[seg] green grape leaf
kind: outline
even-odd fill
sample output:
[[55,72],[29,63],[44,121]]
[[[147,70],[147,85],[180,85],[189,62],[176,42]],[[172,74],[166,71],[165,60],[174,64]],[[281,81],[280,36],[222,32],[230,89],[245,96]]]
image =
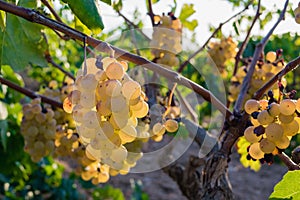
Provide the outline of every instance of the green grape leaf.
[[123,5],[122,0],[115,0],[113,3],[113,7],[116,11],[120,11],[122,9]]
[[235,21],[233,24],[233,25],[235,32],[238,36],[240,35],[238,25]]
[[8,150],[7,149],[7,133],[8,125],[7,120],[0,120],[0,134],[1,144],[3,147],[4,151]]
[[194,4],[184,4],[181,10],[179,18],[180,19],[183,26],[184,27],[185,27],[192,31],[198,26],[198,21],[195,19],[191,20],[191,21],[187,19],[191,16],[196,12],[194,8]]
[[68,4],[74,14],[79,18],[81,22],[87,26],[94,34],[99,34],[102,30],[104,27],[102,19],[100,13],[100,9],[97,1],[95,0],[63,0],[64,2]]
[[0,25],[1,31],[4,31],[6,24],[6,13],[4,11],[0,11]]
[[109,5],[113,4],[112,3],[112,1],[110,0],[99,0]]
[[180,14],[179,19],[182,21],[186,20],[188,18],[196,12],[194,8],[194,4],[184,4],[181,10]]
[[[22,69],[28,65],[33,64],[38,65],[44,67],[48,65],[44,57],[44,53],[47,45],[45,41],[42,36],[41,32],[42,26],[32,23],[8,13],[6,16],[6,27],[4,31],[0,31],[0,55],[1,65],[6,64],[12,66],[13,70],[18,70]],[[29,7],[34,7],[34,1],[20,0],[18,5]]]
[[78,17],[75,16],[74,21],[75,25],[75,29],[88,35],[91,35],[92,33],[92,31],[91,30],[87,28],[87,26],[82,23],[78,18]]
[[282,199],[280,200],[287,199],[300,199],[300,171],[296,170],[294,171],[289,171],[284,175],[282,180],[277,184],[275,185],[274,190],[269,199],[269,200]]
[[106,185],[106,186],[102,188],[98,188],[94,190],[92,195],[94,200],[99,199],[103,199],[120,200],[125,200],[125,198],[121,190],[117,188],[115,188],[109,185]]

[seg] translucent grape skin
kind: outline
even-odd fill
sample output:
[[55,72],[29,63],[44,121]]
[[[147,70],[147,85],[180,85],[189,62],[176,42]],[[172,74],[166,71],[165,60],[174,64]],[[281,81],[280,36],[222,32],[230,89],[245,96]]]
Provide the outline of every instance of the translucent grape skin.
[[296,105],[294,101],[290,99],[285,99],[281,101],[280,105],[279,109],[280,107],[280,112],[284,115],[290,115],[294,114],[296,109]]
[[258,101],[253,99],[249,99],[251,100],[246,101],[244,108],[246,113],[249,114],[250,114],[259,110],[260,105]]
[[254,144],[250,145],[249,152],[250,156],[254,159],[262,159],[264,157],[264,153],[260,148],[260,144],[258,143],[252,143]]
[[254,130],[255,126],[251,126],[249,127],[244,131],[244,135],[247,141],[251,143],[254,143],[259,142],[262,137],[262,135],[258,136],[254,133]]
[[268,140],[269,140],[273,142],[275,142],[281,139],[283,135],[283,133],[284,131],[282,126],[276,123],[272,123],[268,125],[265,130],[266,135]]
[[272,153],[274,150],[276,146],[275,145],[275,144],[266,138],[265,138],[261,140],[259,144],[260,146],[261,151],[264,151],[262,152],[269,154],[267,153]]

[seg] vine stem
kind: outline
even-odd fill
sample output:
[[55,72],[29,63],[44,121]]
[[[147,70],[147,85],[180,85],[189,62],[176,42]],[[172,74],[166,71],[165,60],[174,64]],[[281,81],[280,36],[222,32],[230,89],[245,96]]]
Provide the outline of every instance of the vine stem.
[[57,21],[62,22],[61,18],[59,16],[49,3],[47,0],[41,0],[41,1],[50,11],[54,16]]
[[82,38],[86,37],[87,44],[103,52],[108,52],[112,49],[115,51],[116,57],[119,57],[123,59],[142,66],[163,76],[169,79],[169,80],[185,86],[191,89],[203,97],[206,101],[210,102],[224,115],[228,118],[228,117],[232,115],[231,111],[219,100],[209,91],[192,81],[171,70],[164,68],[159,65],[152,62],[140,56],[130,53],[126,51],[110,45],[103,45],[107,43],[100,40],[95,39],[64,24],[48,18],[33,10],[7,3],[1,0],[0,3],[0,10],[8,12],[21,17],[35,23],[41,24],[50,28],[61,32],[69,36],[73,39],[82,41]]
[[237,53],[235,57],[235,63],[233,75],[235,75],[237,71],[239,63],[245,50],[247,45],[249,41],[251,32],[255,24],[259,18],[260,14],[261,15],[260,11],[261,5],[261,0],[259,0],[258,3],[257,11],[250,27],[247,32],[246,36],[240,47],[238,52]]
[[283,152],[281,154],[277,154],[277,155],[286,166],[287,166],[290,171],[296,170],[300,170],[300,166],[295,163]]
[[219,25],[214,31],[211,35],[201,47],[191,55],[188,58],[188,59],[183,62],[179,67],[178,71],[179,73],[183,71],[184,67],[188,65],[188,64],[191,60],[192,59],[198,54],[202,51],[203,51],[210,41],[217,33],[219,31],[220,31],[223,26],[233,19],[241,14],[247,10],[252,3],[254,1],[251,1],[244,9],[232,16],[225,21],[219,24]]
[[37,94],[33,91],[26,88],[24,88],[2,77],[0,77],[0,83],[4,85],[6,85],[10,88],[19,92],[33,99],[36,98],[41,98],[42,103],[43,102],[59,108],[63,108],[63,106],[61,102],[57,102],[57,101],[47,97],[46,96]]
[[234,106],[234,112],[236,113],[240,113],[243,103],[246,93],[247,95],[248,88],[249,88],[253,73],[254,73],[255,67],[258,60],[260,58],[266,44],[276,28],[282,20],[284,20],[285,13],[289,2],[289,0],[286,0],[284,7],[278,19],[271,29],[269,31],[265,37],[257,44],[255,50],[254,55],[251,62],[246,76],[243,81],[240,93]]
[[143,35],[146,40],[149,41],[151,40],[138,26],[131,21],[119,11],[117,11],[118,15],[122,17],[126,23],[133,27],[134,28]]
[[155,25],[154,16],[155,16],[153,12],[152,4],[152,0],[148,0],[148,14],[150,17],[153,28]]

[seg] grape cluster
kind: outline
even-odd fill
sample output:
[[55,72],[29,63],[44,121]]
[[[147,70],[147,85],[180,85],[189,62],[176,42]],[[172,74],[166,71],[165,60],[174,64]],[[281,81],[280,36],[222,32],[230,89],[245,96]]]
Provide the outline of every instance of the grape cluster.
[[296,23],[300,24],[300,4],[299,2],[298,6],[294,11],[295,19]]
[[[144,118],[148,113],[149,108],[145,100],[145,95],[140,85],[129,77],[126,72],[128,67],[126,62],[118,61],[114,58],[106,57],[101,60],[102,69],[97,68],[95,58],[86,59],[86,64],[83,71],[79,73],[75,82],[75,86],[70,94],[64,101],[64,110],[69,113],[72,113],[75,121],[80,139],[85,146],[85,153],[102,165],[106,165],[122,173],[129,171],[130,166],[127,162],[129,158],[129,153],[126,144],[130,144],[139,138],[137,124],[138,126],[138,118]],[[95,166],[85,168],[95,169]]]
[[180,20],[171,13],[169,15],[155,16],[156,23],[157,23],[154,29],[151,42],[150,43],[150,47],[155,58],[157,63],[162,64],[163,66],[171,68],[179,65],[179,59],[175,56],[182,50],[181,43],[181,28],[182,26]]
[[162,141],[163,137],[166,132],[173,133],[177,131],[179,127],[178,122],[174,119],[180,115],[180,108],[179,108],[175,106],[170,106],[166,108],[165,108],[161,106],[157,106],[151,107],[150,117],[151,119],[150,126],[152,127],[150,132],[152,140],[158,142]]
[[56,120],[52,118],[54,117],[54,112],[50,109],[43,109],[41,105],[41,98],[36,98],[31,101],[31,103],[23,105],[23,113],[24,115],[22,119],[21,126],[21,134],[23,135],[25,142],[25,146],[24,148],[26,152],[30,154],[31,158],[34,162],[38,162],[41,158],[47,156],[53,152],[55,147],[54,143],[56,127]]
[[238,42],[231,37],[225,38],[225,37],[218,41],[210,42],[208,46],[208,52],[212,59],[214,63],[218,68],[222,76],[226,77],[227,75],[226,66],[229,62],[233,60],[238,50]]
[[252,126],[249,126],[244,132],[244,136],[248,142],[252,143],[251,144],[248,151],[249,155],[252,159],[265,159],[268,163],[268,159],[272,157],[272,154],[276,154],[281,151],[285,149],[289,146],[291,138],[295,135],[300,132],[300,119],[297,114],[300,112],[300,99],[296,100],[290,99],[285,99],[278,103],[274,99],[272,94],[270,94],[270,99],[268,100],[264,99],[259,101],[252,99],[248,100],[245,104],[244,108],[246,113],[251,114],[251,120]]
[[[245,99],[250,99],[253,94],[265,83],[272,78],[280,71],[284,68],[284,64],[283,59],[281,59],[282,50],[279,50],[276,52],[271,51],[266,54],[265,60],[262,59],[257,62],[250,84],[250,88]],[[235,76],[231,77],[231,84],[229,87],[229,93],[228,100],[233,103],[237,98],[240,92],[241,86],[244,79],[247,73],[248,68],[251,62],[250,58],[246,63],[246,65],[239,68]],[[282,78],[280,84],[276,84],[271,88],[276,98],[280,92],[280,85],[286,86],[286,79]]]

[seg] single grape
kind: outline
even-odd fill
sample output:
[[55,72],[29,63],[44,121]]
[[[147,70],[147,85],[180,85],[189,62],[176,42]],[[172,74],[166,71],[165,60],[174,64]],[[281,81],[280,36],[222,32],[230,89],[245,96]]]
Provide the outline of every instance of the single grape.
[[277,56],[276,57],[276,52],[272,51],[269,51],[266,55],[266,60],[270,62],[274,62],[276,60]]
[[118,79],[118,80],[122,79],[122,76],[123,78],[125,72],[124,69],[123,65],[117,62],[111,62],[113,63],[109,64],[107,68],[105,69],[106,75],[109,79]]
[[283,137],[276,141],[275,144],[279,149],[286,149],[290,144],[290,140],[287,136],[283,136]]
[[178,127],[178,123],[177,121],[172,119],[168,119],[164,124],[164,125],[166,129],[166,131],[170,132],[172,133],[177,131],[179,126]]
[[290,115],[294,114],[296,109],[296,105],[294,101],[290,99],[284,99],[282,102],[281,100],[280,107],[279,106],[281,114],[286,115]]
[[273,141],[271,142],[275,142],[281,139],[283,135],[284,130],[282,126],[280,124],[274,123],[272,123],[268,125],[265,130],[266,135],[268,140]]
[[250,145],[249,152],[250,156],[254,159],[260,159],[264,157],[264,153],[260,148],[260,144],[258,143],[254,143]]
[[275,119],[271,116],[269,114],[267,110],[264,110],[260,112],[257,118],[258,122],[263,125],[267,125],[273,122],[274,120]]
[[268,154],[268,153],[272,153],[274,150],[276,146],[275,145],[275,144],[266,138],[263,138],[260,142],[259,144],[260,146],[261,151]]
[[268,111],[270,115],[270,116],[275,117],[279,115],[280,113],[280,105],[276,103],[271,103],[273,104],[270,104]]
[[262,135],[258,136],[254,133],[254,128],[255,128],[254,126],[250,126],[244,131],[244,135],[246,139],[248,142],[253,143],[259,142],[262,137]]
[[249,99],[251,100],[246,101],[244,108],[246,113],[250,114],[259,110],[260,105],[258,101],[253,99]]

